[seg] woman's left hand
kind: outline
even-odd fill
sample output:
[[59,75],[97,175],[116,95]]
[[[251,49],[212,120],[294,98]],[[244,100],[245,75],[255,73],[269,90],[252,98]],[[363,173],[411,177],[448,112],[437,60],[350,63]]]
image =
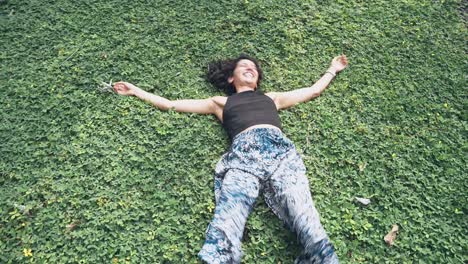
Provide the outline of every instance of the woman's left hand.
[[333,59],[331,63],[330,67],[334,69],[336,72],[337,73],[341,71],[347,67],[348,65],[348,63],[346,55],[343,54],[343,55],[338,56]]

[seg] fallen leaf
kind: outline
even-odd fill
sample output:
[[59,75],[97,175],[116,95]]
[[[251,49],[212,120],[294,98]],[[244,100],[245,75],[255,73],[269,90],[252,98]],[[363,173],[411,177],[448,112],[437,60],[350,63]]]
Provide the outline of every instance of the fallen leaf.
[[14,205],[23,215],[27,215],[31,216],[31,213],[29,208],[28,208],[24,205],[19,205],[15,203]]
[[362,172],[363,172],[367,165],[367,163],[361,163],[357,166],[359,166],[359,171]]
[[396,225],[393,225],[391,231],[384,237],[384,241],[386,242],[388,246],[392,246],[394,243],[397,234],[399,229],[398,225],[394,224]]
[[362,204],[365,205],[367,205],[371,203],[370,199],[365,198],[355,197],[356,201],[357,201]]
[[66,230],[69,232],[72,231],[78,226],[79,222],[80,221],[75,221],[70,224],[66,226]]

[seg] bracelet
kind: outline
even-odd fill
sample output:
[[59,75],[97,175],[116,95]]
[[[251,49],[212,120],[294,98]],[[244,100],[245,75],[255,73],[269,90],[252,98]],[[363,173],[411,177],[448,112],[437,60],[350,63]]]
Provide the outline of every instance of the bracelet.
[[337,77],[335,76],[337,75],[329,71],[326,71],[326,73],[328,73],[332,75],[333,77]]

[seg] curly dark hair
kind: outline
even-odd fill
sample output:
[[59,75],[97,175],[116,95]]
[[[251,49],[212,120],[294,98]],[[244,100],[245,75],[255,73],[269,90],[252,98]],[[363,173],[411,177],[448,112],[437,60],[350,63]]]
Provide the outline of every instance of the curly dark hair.
[[245,54],[241,54],[236,58],[235,58],[210,62],[208,66],[208,70],[206,78],[213,85],[217,88],[223,91],[228,95],[236,94],[236,90],[233,84],[228,82],[229,77],[232,77],[237,64],[241,60],[246,59],[251,61],[255,64],[258,73],[257,90],[259,90],[261,81],[263,77],[263,73],[260,67],[259,63],[256,59]]

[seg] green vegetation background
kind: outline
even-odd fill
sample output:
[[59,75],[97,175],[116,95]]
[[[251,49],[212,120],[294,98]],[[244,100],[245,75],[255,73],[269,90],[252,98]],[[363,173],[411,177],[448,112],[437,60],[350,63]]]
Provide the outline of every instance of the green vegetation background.
[[[285,91],[310,85],[324,72],[333,56],[343,53],[348,55],[350,65],[318,99],[281,112],[285,134],[293,140],[302,154],[308,170],[312,192],[324,226],[334,243],[342,263],[466,263],[467,258],[466,90],[466,1],[397,0],[353,1],[282,1],[278,0],[210,1],[37,1],[6,0],[0,2],[0,156],[0,263],[198,263],[196,256],[204,241],[204,232],[214,209],[212,173],[214,166],[229,144],[227,137],[214,116],[162,112],[135,98],[100,92],[96,88],[101,81],[125,80],[169,99],[204,98],[219,94],[202,79],[208,62],[246,52],[260,59],[266,75],[264,91]],[[260,199],[247,224],[247,233],[243,243],[244,263],[291,263],[300,250],[293,234],[286,230]],[[382,238],[397,223],[400,231],[393,247],[386,246]],[[372,203],[365,208],[352,201],[355,196],[370,198]]]

